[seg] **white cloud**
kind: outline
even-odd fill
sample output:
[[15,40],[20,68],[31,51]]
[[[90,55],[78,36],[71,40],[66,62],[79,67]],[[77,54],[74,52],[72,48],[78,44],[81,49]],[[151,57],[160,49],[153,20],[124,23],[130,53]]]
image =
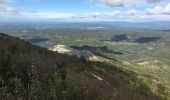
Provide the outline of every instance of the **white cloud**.
[[[112,18],[117,17],[122,14],[121,13],[121,12],[117,10],[118,11],[109,12],[103,13],[97,12],[89,14],[84,15],[87,16],[83,18],[95,18],[99,19],[97,18],[101,19]],[[75,15],[78,16],[80,15]]]
[[21,14],[26,12],[27,13],[36,13],[36,11],[30,11],[17,8],[10,6],[4,5],[0,5],[0,12],[3,13],[7,13],[12,15],[15,14]]
[[[41,12],[29,11],[14,7],[10,6],[11,3],[14,3],[14,1],[26,1],[24,0],[0,0],[0,13],[9,14],[12,18],[14,14],[16,18],[37,19],[82,19],[80,20],[89,19],[119,19],[126,20],[130,19],[131,20],[150,19],[158,17],[158,16],[164,18],[162,17],[166,18],[170,17],[170,3],[167,5],[163,7],[163,5],[157,6],[152,8],[140,10],[133,9],[133,8],[129,10],[117,10],[109,12],[103,12],[85,13],[66,13],[48,12]],[[130,6],[138,6],[146,4],[150,4],[163,1],[165,0],[90,0],[95,3],[100,4],[111,7],[124,7],[128,8]]]
[[[82,19],[80,20],[89,19],[107,19],[116,19],[129,20],[127,19],[135,20],[146,19],[150,19],[155,18],[155,20],[158,16],[163,18],[168,18],[170,15],[170,4],[169,4],[164,7],[156,7],[148,9],[142,10],[138,10],[132,9],[125,11],[118,10],[110,12],[102,12],[86,13],[79,13],[81,14],[73,13],[65,13],[49,12],[35,12],[37,13],[31,12],[25,12],[23,11],[20,16],[27,18],[40,19]],[[9,12],[14,10],[15,12],[15,9],[9,8],[8,9]]]
[[1,4],[14,3],[27,1],[38,1],[36,0],[0,0],[0,4]]
[[74,14],[64,13],[59,13],[55,12],[57,13],[53,12],[23,12],[22,14],[18,15],[20,17],[24,19],[25,18],[26,19],[39,20],[54,19],[71,19],[73,15]]
[[170,2],[164,9],[164,13],[167,14],[169,14],[170,16]]
[[8,3],[10,1],[8,0],[0,0],[0,4]]
[[124,0],[100,0],[100,4],[101,3],[107,6],[114,7],[124,7]]
[[36,11],[23,10],[25,9],[15,7],[10,5],[13,4],[23,1],[28,1],[26,0],[0,0],[0,13],[4,13],[13,14],[20,14],[24,12],[29,12],[27,13],[32,12],[30,13],[34,12]]
[[163,7],[158,6],[151,9],[146,9],[146,14],[151,15],[170,15],[170,2],[167,6]]
[[155,3],[160,2],[165,0],[144,0],[148,3]]
[[156,8],[148,9],[146,10],[146,14],[151,15],[161,14],[163,11],[163,7],[154,7]]
[[141,6],[145,4],[153,4],[163,2],[170,2],[169,0],[88,0],[91,2],[95,4],[104,5],[104,6],[113,7],[122,7],[137,6]]
[[4,6],[0,6],[0,12],[9,13],[16,13],[21,11],[17,9],[12,7],[3,5]]
[[133,9],[132,9],[128,11],[127,10],[127,14],[131,16],[138,14],[137,13],[137,11]]

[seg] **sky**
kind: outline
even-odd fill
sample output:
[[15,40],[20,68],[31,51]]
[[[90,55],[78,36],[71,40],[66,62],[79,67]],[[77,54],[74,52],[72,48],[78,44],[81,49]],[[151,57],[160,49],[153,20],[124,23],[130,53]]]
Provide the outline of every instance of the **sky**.
[[170,21],[170,0],[0,0],[0,22],[17,21]]

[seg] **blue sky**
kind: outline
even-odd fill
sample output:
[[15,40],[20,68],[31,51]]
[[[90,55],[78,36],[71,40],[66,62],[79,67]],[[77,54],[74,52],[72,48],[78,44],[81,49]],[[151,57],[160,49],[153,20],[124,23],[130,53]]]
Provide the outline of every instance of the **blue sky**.
[[52,20],[61,21],[161,21],[170,21],[170,0],[0,0],[0,21],[48,21]]

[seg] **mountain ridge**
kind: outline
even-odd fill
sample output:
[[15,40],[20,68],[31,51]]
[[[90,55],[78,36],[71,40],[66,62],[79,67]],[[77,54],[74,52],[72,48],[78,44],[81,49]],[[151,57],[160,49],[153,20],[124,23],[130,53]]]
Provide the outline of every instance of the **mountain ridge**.
[[57,99],[64,100],[112,100],[110,99],[119,100],[164,100],[162,98],[153,94],[151,90],[142,81],[137,78],[136,73],[132,72],[127,72],[121,69],[116,66],[99,62],[94,62],[88,61],[83,58],[78,58],[75,56],[70,56],[65,54],[61,54],[47,50],[46,48],[41,48],[23,40],[0,33],[0,94],[0,98],[3,100],[36,100],[59,100]]

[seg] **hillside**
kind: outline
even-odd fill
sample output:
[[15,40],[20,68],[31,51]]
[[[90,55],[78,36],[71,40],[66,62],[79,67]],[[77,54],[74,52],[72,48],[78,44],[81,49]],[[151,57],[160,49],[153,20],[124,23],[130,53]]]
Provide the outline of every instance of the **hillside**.
[[65,54],[61,54],[47,50],[46,48],[42,48],[34,45],[18,38],[12,37],[4,34],[0,34],[0,99],[3,100],[164,100],[164,98],[159,97],[152,93],[148,86],[144,84],[142,80],[138,79],[136,73],[123,70],[116,66],[99,62],[94,62],[86,61],[83,57],[79,58],[75,56],[70,56]]

